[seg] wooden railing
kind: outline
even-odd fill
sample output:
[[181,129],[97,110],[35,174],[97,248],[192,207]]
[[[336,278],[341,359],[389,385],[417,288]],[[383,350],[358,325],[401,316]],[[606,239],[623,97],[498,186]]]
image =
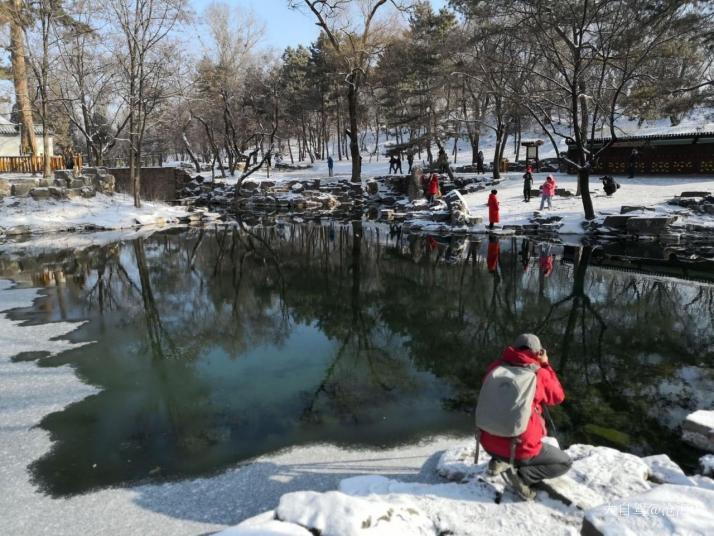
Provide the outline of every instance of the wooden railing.
[[[35,173],[41,173],[44,168],[44,160],[42,155],[38,156],[8,156],[0,157],[0,172]],[[64,156],[52,156],[50,159],[51,170],[55,170],[68,168]],[[82,155],[76,155],[73,157],[75,170],[81,170],[83,163]]]

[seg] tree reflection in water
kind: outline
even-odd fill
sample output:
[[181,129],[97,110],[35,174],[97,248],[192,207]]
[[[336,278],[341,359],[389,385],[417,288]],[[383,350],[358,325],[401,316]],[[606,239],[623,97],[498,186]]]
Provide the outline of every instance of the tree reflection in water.
[[443,432],[470,432],[472,409],[485,366],[521,331],[537,331],[548,348],[568,390],[569,401],[553,415],[565,440],[608,444],[641,452],[666,452],[686,464],[695,454],[679,444],[675,433],[663,427],[650,411],[658,386],[683,366],[713,362],[712,286],[632,275],[591,265],[596,251],[588,247],[564,248],[516,238],[486,242],[460,237],[409,236],[357,220],[346,224],[281,224],[254,229],[247,226],[162,233],[145,240],[90,249],[74,254],[37,259],[36,265],[66,272],[66,283],[40,304],[46,319],[90,319],[73,337],[79,340],[97,340],[96,344],[39,362],[43,366],[72,365],[83,380],[99,387],[100,393],[47,416],[41,423],[55,441],[52,451],[31,466],[37,484],[57,495],[146,479],[208,474],[236,462],[286,446],[318,441],[357,445],[389,445]]

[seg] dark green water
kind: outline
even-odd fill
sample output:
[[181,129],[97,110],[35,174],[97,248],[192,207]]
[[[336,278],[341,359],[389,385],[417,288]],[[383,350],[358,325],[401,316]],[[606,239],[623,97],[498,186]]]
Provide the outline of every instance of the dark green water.
[[353,446],[391,446],[442,433],[471,433],[472,409],[484,369],[520,331],[539,332],[566,389],[568,401],[552,412],[562,443],[583,442],[608,445],[642,454],[665,452],[690,468],[699,453],[684,446],[666,421],[697,404],[688,376],[702,374],[714,385],[714,288],[703,284],[612,270],[598,264],[623,264],[588,248],[552,247],[513,237],[497,242],[389,236],[373,227],[282,225],[260,230],[176,231],[77,252],[24,258],[20,264],[0,259],[0,277],[16,276],[19,269],[40,287],[62,273],[63,284],[51,285],[31,309],[12,312],[12,317],[40,323],[58,320],[89,320],[71,339],[96,343],[55,357],[21,356],[47,368],[69,363],[82,380],[99,388],[99,393],[45,417],[40,426],[50,432],[54,448],[29,468],[36,484],[53,495],[67,495],[113,485],[212,474],[238,462],[291,445],[327,442]]

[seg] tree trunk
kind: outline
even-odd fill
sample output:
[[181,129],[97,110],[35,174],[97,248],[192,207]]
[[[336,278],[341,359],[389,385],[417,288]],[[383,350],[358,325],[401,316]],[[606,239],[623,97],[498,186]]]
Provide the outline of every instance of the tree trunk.
[[586,220],[591,220],[595,218],[594,209],[589,189],[589,169],[580,169],[578,172],[578,188],[579,188]]
[[15,90],[21,128],[21,144],[20,149],[23,154],[37,155],[37,147],[34,132],[34,124],[31,103],[29,96],[27,77],[26,54],[23,30],[20,21],[20,12],[23,6],[23,0],[13,0],[13,15],[10,21],[10,48]]
[[361,182],[361,158],[359,146],[358,131],[358,91],[356,85],[358,82],[359,73],[352,72],[351,79],[348,88],[348,105],[350,124],[349,136],[350,140],[350,151],[352,159],[352,167],[351,182]]

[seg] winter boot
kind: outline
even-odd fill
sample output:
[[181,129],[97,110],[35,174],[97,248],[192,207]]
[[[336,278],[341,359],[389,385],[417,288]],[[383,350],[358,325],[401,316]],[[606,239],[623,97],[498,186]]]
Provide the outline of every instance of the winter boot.
[[530,501],[534,499],[537,493],[527,485],[519,476],[516,469],[509,467],[506,471],[501,474],[504,480],[523,500]]
[[487,471],[489,476],[497,476],[505,471],[510,468],[510,464],[507,462],[499,460],[495,458],[491,458],[488,464],[488,469]]

